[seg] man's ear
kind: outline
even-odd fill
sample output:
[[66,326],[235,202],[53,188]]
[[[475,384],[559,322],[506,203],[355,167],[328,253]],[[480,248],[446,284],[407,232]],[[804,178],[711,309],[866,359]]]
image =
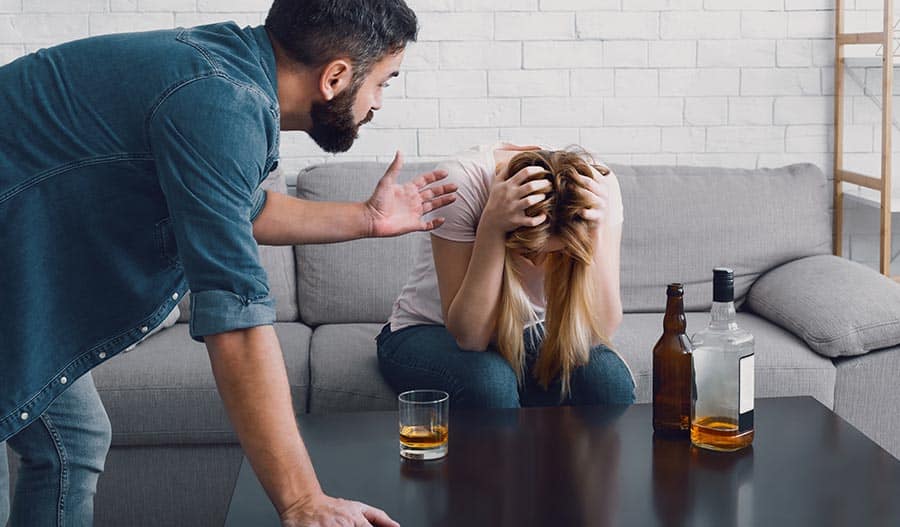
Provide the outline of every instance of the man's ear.
[[325,100],[329,101],[349,87],[352,79],[352,67],[349,61],[345,59],[336,59],[325,65],[320,76],[320,91]]

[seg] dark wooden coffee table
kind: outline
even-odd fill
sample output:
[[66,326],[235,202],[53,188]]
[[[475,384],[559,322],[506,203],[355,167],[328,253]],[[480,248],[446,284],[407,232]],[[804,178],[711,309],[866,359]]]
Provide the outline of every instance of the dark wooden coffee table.
[[[675,441],[653,437],[650,405],[637,405],[627,408],[575,407],[455,412],[451,417],[449,455],[442,461],[410,462],[400,459],[397,442],[398,426],[395,411],[301,417],[300,426],[324,490],[330,495],[359,500],[383,508],[405,527],[450,526],[671,526],[688,525],[731,526],[900,526],[900,462],[813,398],[803,397],[756,400],[756,434],[752,449],[728,454],[693,449],[687,440]],[[240,471],[225,526],[279,527],[278,518],[245,459]]]

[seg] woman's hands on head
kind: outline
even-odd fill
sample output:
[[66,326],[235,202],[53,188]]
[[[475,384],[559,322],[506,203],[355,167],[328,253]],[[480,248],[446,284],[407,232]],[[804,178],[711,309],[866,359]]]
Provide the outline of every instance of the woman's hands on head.
[[532,227],[542,224],[547,218],[546,213],[535,216],[530,216],[525,212],[531,206],[541,202],[546,198],[545,192],[553,186],[548,179],[540,177],[548,172],[540,166],[529,166],[520,170],[511,177],[507,178],[507,171],[504,165],[495,174],[489,193],[489,198],[483,210],[478,228],[491,229],[503,235],[520,227]]
[[590,223],[592,229],[596,229],[603,225],[606,220],[608,215],[611,183],[608,175],[604,175],[592,167],[593,177],[589,177],[584,175],[579,174],[579,179],[583,186],[579,191],[588,204],[588,206],[580,211],[580,216]]

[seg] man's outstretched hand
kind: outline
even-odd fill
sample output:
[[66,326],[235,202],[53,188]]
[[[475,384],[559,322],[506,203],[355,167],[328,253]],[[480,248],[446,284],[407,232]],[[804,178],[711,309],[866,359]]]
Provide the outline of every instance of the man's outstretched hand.
[[369,506],[359,502],[333,498],[321,493],[298,503],[284,511],[281,515],[282,527],[400,527],[398,523],[390,519],[384,511]]
[[443,224],[444,218],[436,218],[426,222],[423,215],[452,203],[456,198],[454,193],[457,189],[455,184],[430,185],[447,177],[446,171],[436,170],[422,174],[406,184],[395,183],[404,161],[402,154],[398,151],[385,174],[378,183],[373,194],[365,203],[370,225],[369,230],[369,237],[384,237],[395,236],[417,231],[430,231]]

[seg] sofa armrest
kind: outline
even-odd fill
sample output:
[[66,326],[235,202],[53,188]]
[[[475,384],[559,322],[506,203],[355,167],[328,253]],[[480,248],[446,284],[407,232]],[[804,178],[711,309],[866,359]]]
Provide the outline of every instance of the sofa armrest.
[[861,355],[873,350],[900,344],[900,284],[860,264],[833,255],[820,255],[799,259],[779,266],[760,277],[748,292],[747,305],[751,310],[800,337],[817,353],[830,357]]

